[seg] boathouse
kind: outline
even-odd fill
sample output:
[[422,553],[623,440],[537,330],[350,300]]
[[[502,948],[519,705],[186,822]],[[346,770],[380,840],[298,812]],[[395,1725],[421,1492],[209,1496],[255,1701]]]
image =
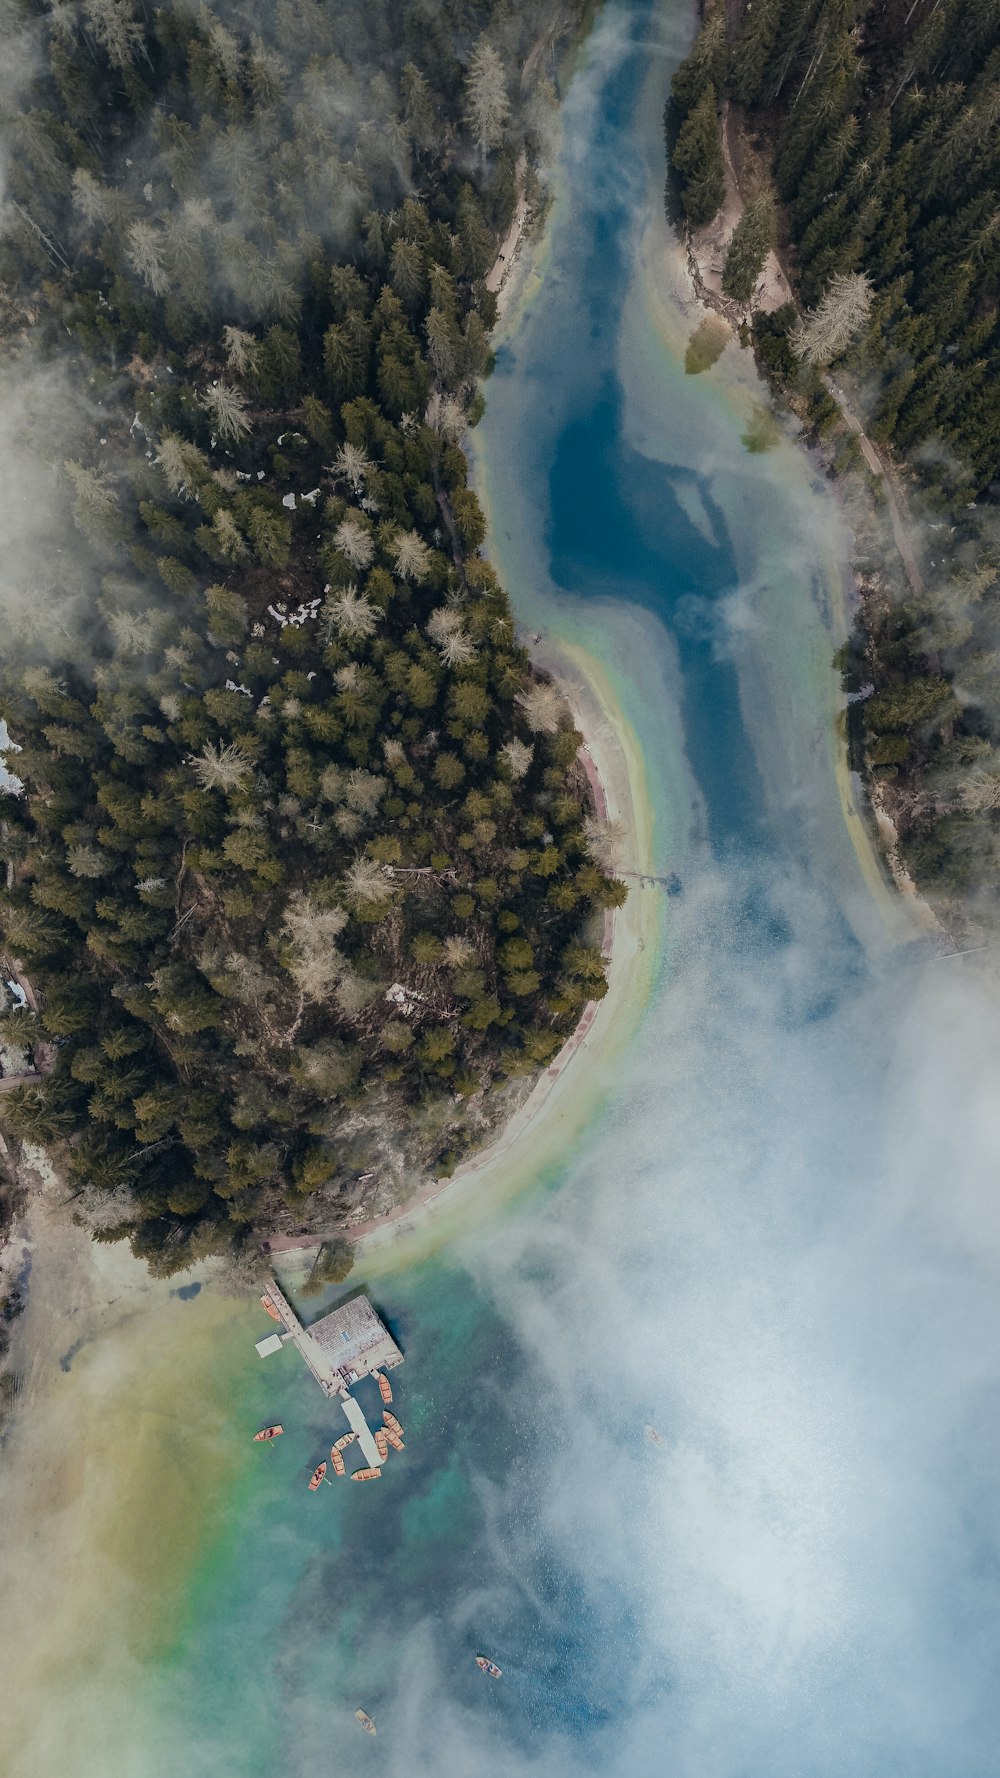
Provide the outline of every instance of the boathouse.
[[314,1377],[328,1397],[336,1395],[346,1398],[348,1390],[365,1376],[394,1367],[402,1362],[403,1354],[366,1297],[360,1292],[308,1327],[303,1325],[275,1279],[268,1278],[264,1305],[283,1328],[283,1333],[258,1342],[256,1350],[266,1357],[289,1338],[294,1343]]

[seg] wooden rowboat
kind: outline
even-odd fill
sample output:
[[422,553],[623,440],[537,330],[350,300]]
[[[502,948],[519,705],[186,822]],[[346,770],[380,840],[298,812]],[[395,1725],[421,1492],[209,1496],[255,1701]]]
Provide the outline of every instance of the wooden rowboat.
[[391,1405],[393,1398],[391,1386],[388,1378],[381,1372],[377,1372],[377,1380],[382,1400],[387,1405]]
[[253,1442],[266,1442],[271,1441],[283,1435],[283,1427],[280,1423],[264,1428],[253,1435]]
[[327,1464],[324,1460],[315,1470],[308,1484],[309,1491],[316,1491],[322,1482],[326,1475],[327,1469]]

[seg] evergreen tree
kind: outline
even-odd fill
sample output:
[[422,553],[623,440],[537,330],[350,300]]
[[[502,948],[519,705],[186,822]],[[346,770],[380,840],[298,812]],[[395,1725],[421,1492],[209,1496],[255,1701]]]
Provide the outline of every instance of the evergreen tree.
[[757,279],[775,239],[775,217],[773,204],[769,196],[762,194],[747,204],[732,235],[727,251],[722,283],[724,293],[740,303],[748,303],[753,294]]
[[695,228],[709,222],[721,207],[725,194],[725,170],[719,131],[715,87],[709,84],[681,127],[673,153],[673,163],[681,177],[681,199],[687,219]]

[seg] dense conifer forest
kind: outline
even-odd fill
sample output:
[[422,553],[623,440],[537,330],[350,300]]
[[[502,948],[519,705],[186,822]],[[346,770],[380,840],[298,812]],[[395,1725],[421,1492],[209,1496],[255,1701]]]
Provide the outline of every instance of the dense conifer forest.
[[0,314],[8,486],[23,526],[5,564],[0,710],[0,830],[7,874],[0,947],[32,998],[0,1015],[2,1040],[37,1077],[4,1094],[0,1114],[7,1137],[56,1146],[79,1213],[100,1239],[123,1238],[162,1271],[292,1222],[332,1228],[379,1185],[393,1197],[458,1160],[496,1120],[506,1084],[539,1071],[604,984],[599,922],[625,889],[607,876],[570,716],[555,687],[532,672],[495,573],[480,553],[485,527],[459,441],[478,413],[497,304],[483,281],[518,199],[518,157],[544,146],[555,102],[544,53],[573,21],[573,6],[474,0],[144,6],[141,0],[20,1],[3,12],[9,100],[4,126]]
[[877,795],[895,816],[904,862],[951,923],[996,922],[1000,906],[1000,548],[994,504],[1000,465],[1000,8],[985,0],[757,0],[740,8],[711,3],[691,53],[675,78],[667,126],[682,206],[694,227],[717,214],[726,188],[719,110],[728,101],[730,127],[758,153],[768,174],[753,217],[749,206],[726,264],[729,293],[747,302],[774,235],[799,303],[751,319],[759,361],[817,435],[830,437],[838,468],[859,463],[856,440],[839,423],[827,373],[846,377],[871,437],[895,462],[918,573],[902,574],[882,490],[857,514],[862,624],[842,660],[847,687],[860,695],[855,745]]

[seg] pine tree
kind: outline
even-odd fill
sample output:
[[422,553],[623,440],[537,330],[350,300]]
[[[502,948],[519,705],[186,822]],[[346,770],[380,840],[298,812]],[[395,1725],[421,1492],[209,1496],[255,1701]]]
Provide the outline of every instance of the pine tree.
[[698,227],[710,221],[721,207],[725,194],[725,170],[720,137],[715,88],[709,84],[681,127],[673,153],[673,163],[681,177],[681,200],[686,215],[692,226]]
[[726,256],[722,284],[723,292],[739,303],[748,304],[753,294],[757,279],[775,239],[775,217],[773,203],[768,195],[762,194],[747,204],[731,237]]

